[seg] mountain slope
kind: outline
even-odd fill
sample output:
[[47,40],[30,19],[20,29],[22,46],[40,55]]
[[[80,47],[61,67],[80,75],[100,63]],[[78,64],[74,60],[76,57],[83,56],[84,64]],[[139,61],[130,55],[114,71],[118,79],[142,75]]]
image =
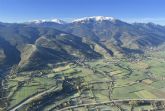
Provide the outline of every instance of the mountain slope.
[[[18,64],[20,70],[30,70],[47,67],[49,63],[50,64],[54,64],[58,62],[69,60],[75,58],[80,58],[85,57],[90,59],[94,59],[100,57],[101,57],[101,55],[93,50],[90,46],[90,45],[84,42],[82,38],[73,35],[60,31],[50,28],[46,28],[32,27],[27,25],[13,24],[2,24],[4,25],[0,27],[1,28],[0,33],[0,41],[2,44],[0,45],[1,53],[0,52],[1,61],[4,61],[5,56],[7,61],[5,63],[9,65],[11,61],[12,63],[10,64]],[[4,66],[4,62],[2,65]]]
[[[89,17],[91,18],[82,19],[78,21],[75,21],[69,24],[65,30],[66,31],[70,33],[72,33],[78,36],[91,38],[91,39],[99,41],[101,43],[103,43],[103,45],[107,46],[107,48],[111,49],[111,47],[108,47],[107,43],[107,42],[111,43],[111,45],[118,47],[121,51],[125,51],[122,49],[130,49],[139,50],[143,49],[147,47],[153,46],[157,46],[161,44],[165,41],[165,37],[164,28],[163,26],[161,31],[159,28],[161,27],[150,27],[150,30],[144,27],[143,28],[143,30],[140,29],[142,26],[138,26],[133,24],[129,24],[125,22],[121,21],[117,19],[112,18],[106,19],[108,17],[104,18],[100,18],[100,20],[96,17],[97,18],[93,18]],[[155,30],[159,30],[159,32],[157,31],[152,31]]]
[[165,27],[157,25],[151,23],[147,24],[142,24],[138,23],[134,24],[130,24],[114,18],[112,17],[95,16],[93,17],[88,17],[77,19],[70,23],[64,24],[58,24],[58,25],[53,23],[49,24],[38,24],[38,26],[43,27],[50,27],[58,29],[84,38],[88,38],[100,44],[104,47],[110,50],[114,53],[128,54],[129,53],[142,53],[146,48],[155,47],[165,42],[165,35],[164,30],[165,32]]
[[0,67],[9,67],[15,64],[19,66],[20,70],[30,70],[42,68],[46,68],[47,67],[62,61],[67,61],[71,59],[80,58],[97,59],[95,58],[114,56],[127,55],[137,53],[143,53],[147,50],[151,48],[160,46],[161,44],[165,43],[165,26],[156,25],[151,23],[146,24],[140,23],[130,24],[114,18],[112,17],[94,16],[96,17],[87,17],[75,20],[71,23],[67,23],[61,20],[56,19],[53,21],[44,21],[42,20],[28,23],[20,24],[16,24],[0,23]]

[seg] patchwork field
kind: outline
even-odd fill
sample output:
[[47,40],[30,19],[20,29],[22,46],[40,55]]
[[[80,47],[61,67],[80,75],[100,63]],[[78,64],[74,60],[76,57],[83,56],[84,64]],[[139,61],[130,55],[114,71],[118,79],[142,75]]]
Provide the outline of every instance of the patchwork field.
[[[50,110],[55,110],[65,108],[65,107],[78,106],[73,109],[80,111],[86,109],[92,111],[97,108],[92,104],[96,104],[102,110],[110,110],[115,111],[124,109],[129,111],[131,107],[129,102],[134,99],[139,100],[143,99],[146,100],[150,99],[157,100],[165,98],[165,69],[164,71],[165,63],[165,53],[160,52],[160,55],[157,51],[157,54],[149,53],[145,55],[148,57],[139,56],[133,59],[131,58],[115,58],[103,59],[92,61],[77,61],[74,63],[66,63],[62,65],[56,66],[53,70],[48,70],[32,72],[25,73],[17,75],[12,75],[8,80],[8,85],[9,89],[8,97],[10,100],[9,104],[9,108],[22,107],[27,107],[28,105],[32,105],[34,109],[39,104],[48,104],[43,108],[45,111]],[[149,103],[138,105],[133,105],[134,109],[138,110],[143,109],[152,109],[153,107],[152,102],[147,102]],[[108,103],[109,105],[102,103],[114,100],[120,100],[123,102],[116,102],[116,104],[112,104]],[[42,101],[47,101],[47,98],[51,98],[49,104]],[[85,103],[88,106],[80,106]],[[54,90],[59,89],[60,86],[60,92]],[[50,89],[55,87],[55,89],[53,90]],[[31,100],[29,103],[29,98]],[[23,104],[26,103],[26,105]]]

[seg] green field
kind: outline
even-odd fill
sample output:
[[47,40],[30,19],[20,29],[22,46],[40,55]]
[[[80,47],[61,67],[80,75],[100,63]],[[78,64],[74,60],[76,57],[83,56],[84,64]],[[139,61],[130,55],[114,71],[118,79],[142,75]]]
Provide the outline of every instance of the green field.
[[[84,62],[84,65],[80,64],[76,64],[70,63],[63,66],[56,67],[50,71],[46,71],[40,76],[35,76],[33,77],[29,74],[18,75],[13,77],[8,80],[8,86],[10,90],[9,94],[10,96],[10,108],[20,103],[30,97],[38,93],[48,90],[52,87],[57,86],[57,78],[63,81],[67,78],[77,78],[77,82],[81,77],[82,81],[76,85],[81,84],[80,88],[77,93],[71,96],[66,99],[58,101],[58,102],[62,103],[66,101],[71,101],[78,105],[80,104],[97,103],[119,99],[159,99],[165,98],[165,69],[164,71],[165,63],[165,52],[157,52],[155,53],[148,53],[146,54],[149,58],[144,57],[139,55],[139,57],[132,61],[130,58],[115,58],[103,59],[92,61],[88,61]],[[143,108],[143,109],[147,108],[151,108],[151,105],[139,107],[138,105],[135,109]],[[47,109],[51,108],[56,105],[52,103],[45,108]],[[128,105],[123,105],[122,107],[127,109]],[[116,110],[116,107],[113,107],[112,110]],[[55,100],[54,103],[58,103]]]

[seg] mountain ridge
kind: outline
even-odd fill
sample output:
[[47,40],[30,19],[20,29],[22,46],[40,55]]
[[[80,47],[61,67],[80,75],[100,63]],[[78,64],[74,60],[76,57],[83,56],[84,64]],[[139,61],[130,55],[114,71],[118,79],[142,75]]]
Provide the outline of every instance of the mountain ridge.
[[[58,62],[63,61],[71,60],[71,58],[83,58],[94,59],[111,56],[120,56],[132,54],[143,54],[147,50],[151,48],[156,47],[155,48],[165,43],[165,27],[151,23],[146,24],[142,23],[138,23],[130,24],[117,19],[110,17],[97,16],[80,19],[78,21],[69,23],[57,23],[58,19],[52,22],[44,21],[40,21],[36,23],[20,23],[22,24],[16,23],[0,23],[0,42],[5,43],[0,45],[0,66],[5,66],[6,62],[9,67],[15,64],[19,66],[23,70],[33,70],[39,68],[43,68],[48,66],[48,64],[54,64]],[[16,61],[12,63],[12,56],[7,52],[13,51],[14,56]],[[8,46],[10,48],[4,48]]]
[[115,20],[113,21],[118,20],[125,22],[129,24],[140,24],[138,23],[143,24],[151,24],[156,25],[163,26],[165,25],[161,25],[156,23],[151,22],[151,21],[147,23],[139,22],[134,22],[130,23],[120,19],[118,19],[112,16],[102,16],[98,15],[100,16],[90,16],[84,17],[74,18],[70,21],[65,20],[56,18],[52,19],[40,19],[32,20],[27,22],[21,23],[19,24],[30,23],[36,23],[34,22],[41,23],[47,22],[58,23],[59,21],[59,24],[64,24],[62,23],[67,24],[72,23],[78,21],[86,20],[90,20],[93,19],[102,21],[103,20],[108,20],[112,21]]

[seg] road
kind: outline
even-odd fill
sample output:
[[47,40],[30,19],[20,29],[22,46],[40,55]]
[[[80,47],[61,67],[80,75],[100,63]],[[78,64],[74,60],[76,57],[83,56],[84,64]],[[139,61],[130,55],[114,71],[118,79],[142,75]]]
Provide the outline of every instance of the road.
[[8,110],[11,111],[15,111],[20,108],[24,105],[29,103],[33,101],[37,98],[39,98],[46,94],[55,90],[58,90],[56,85],[55,87],[53,87],[50,89],[35,95],[32,97],[31,97],[28,99],[22,102],[11,109]]
[[165,101],[165,99],[124,99],[120,100],[115,100],[103,102],[98,103],[94,103],[84,104],[74,106],[66,107],[62,109],[58,110],[59,111],[64,111],[76,108],[90,106],[94,106],[106,104],[120,102],[133,101]]

